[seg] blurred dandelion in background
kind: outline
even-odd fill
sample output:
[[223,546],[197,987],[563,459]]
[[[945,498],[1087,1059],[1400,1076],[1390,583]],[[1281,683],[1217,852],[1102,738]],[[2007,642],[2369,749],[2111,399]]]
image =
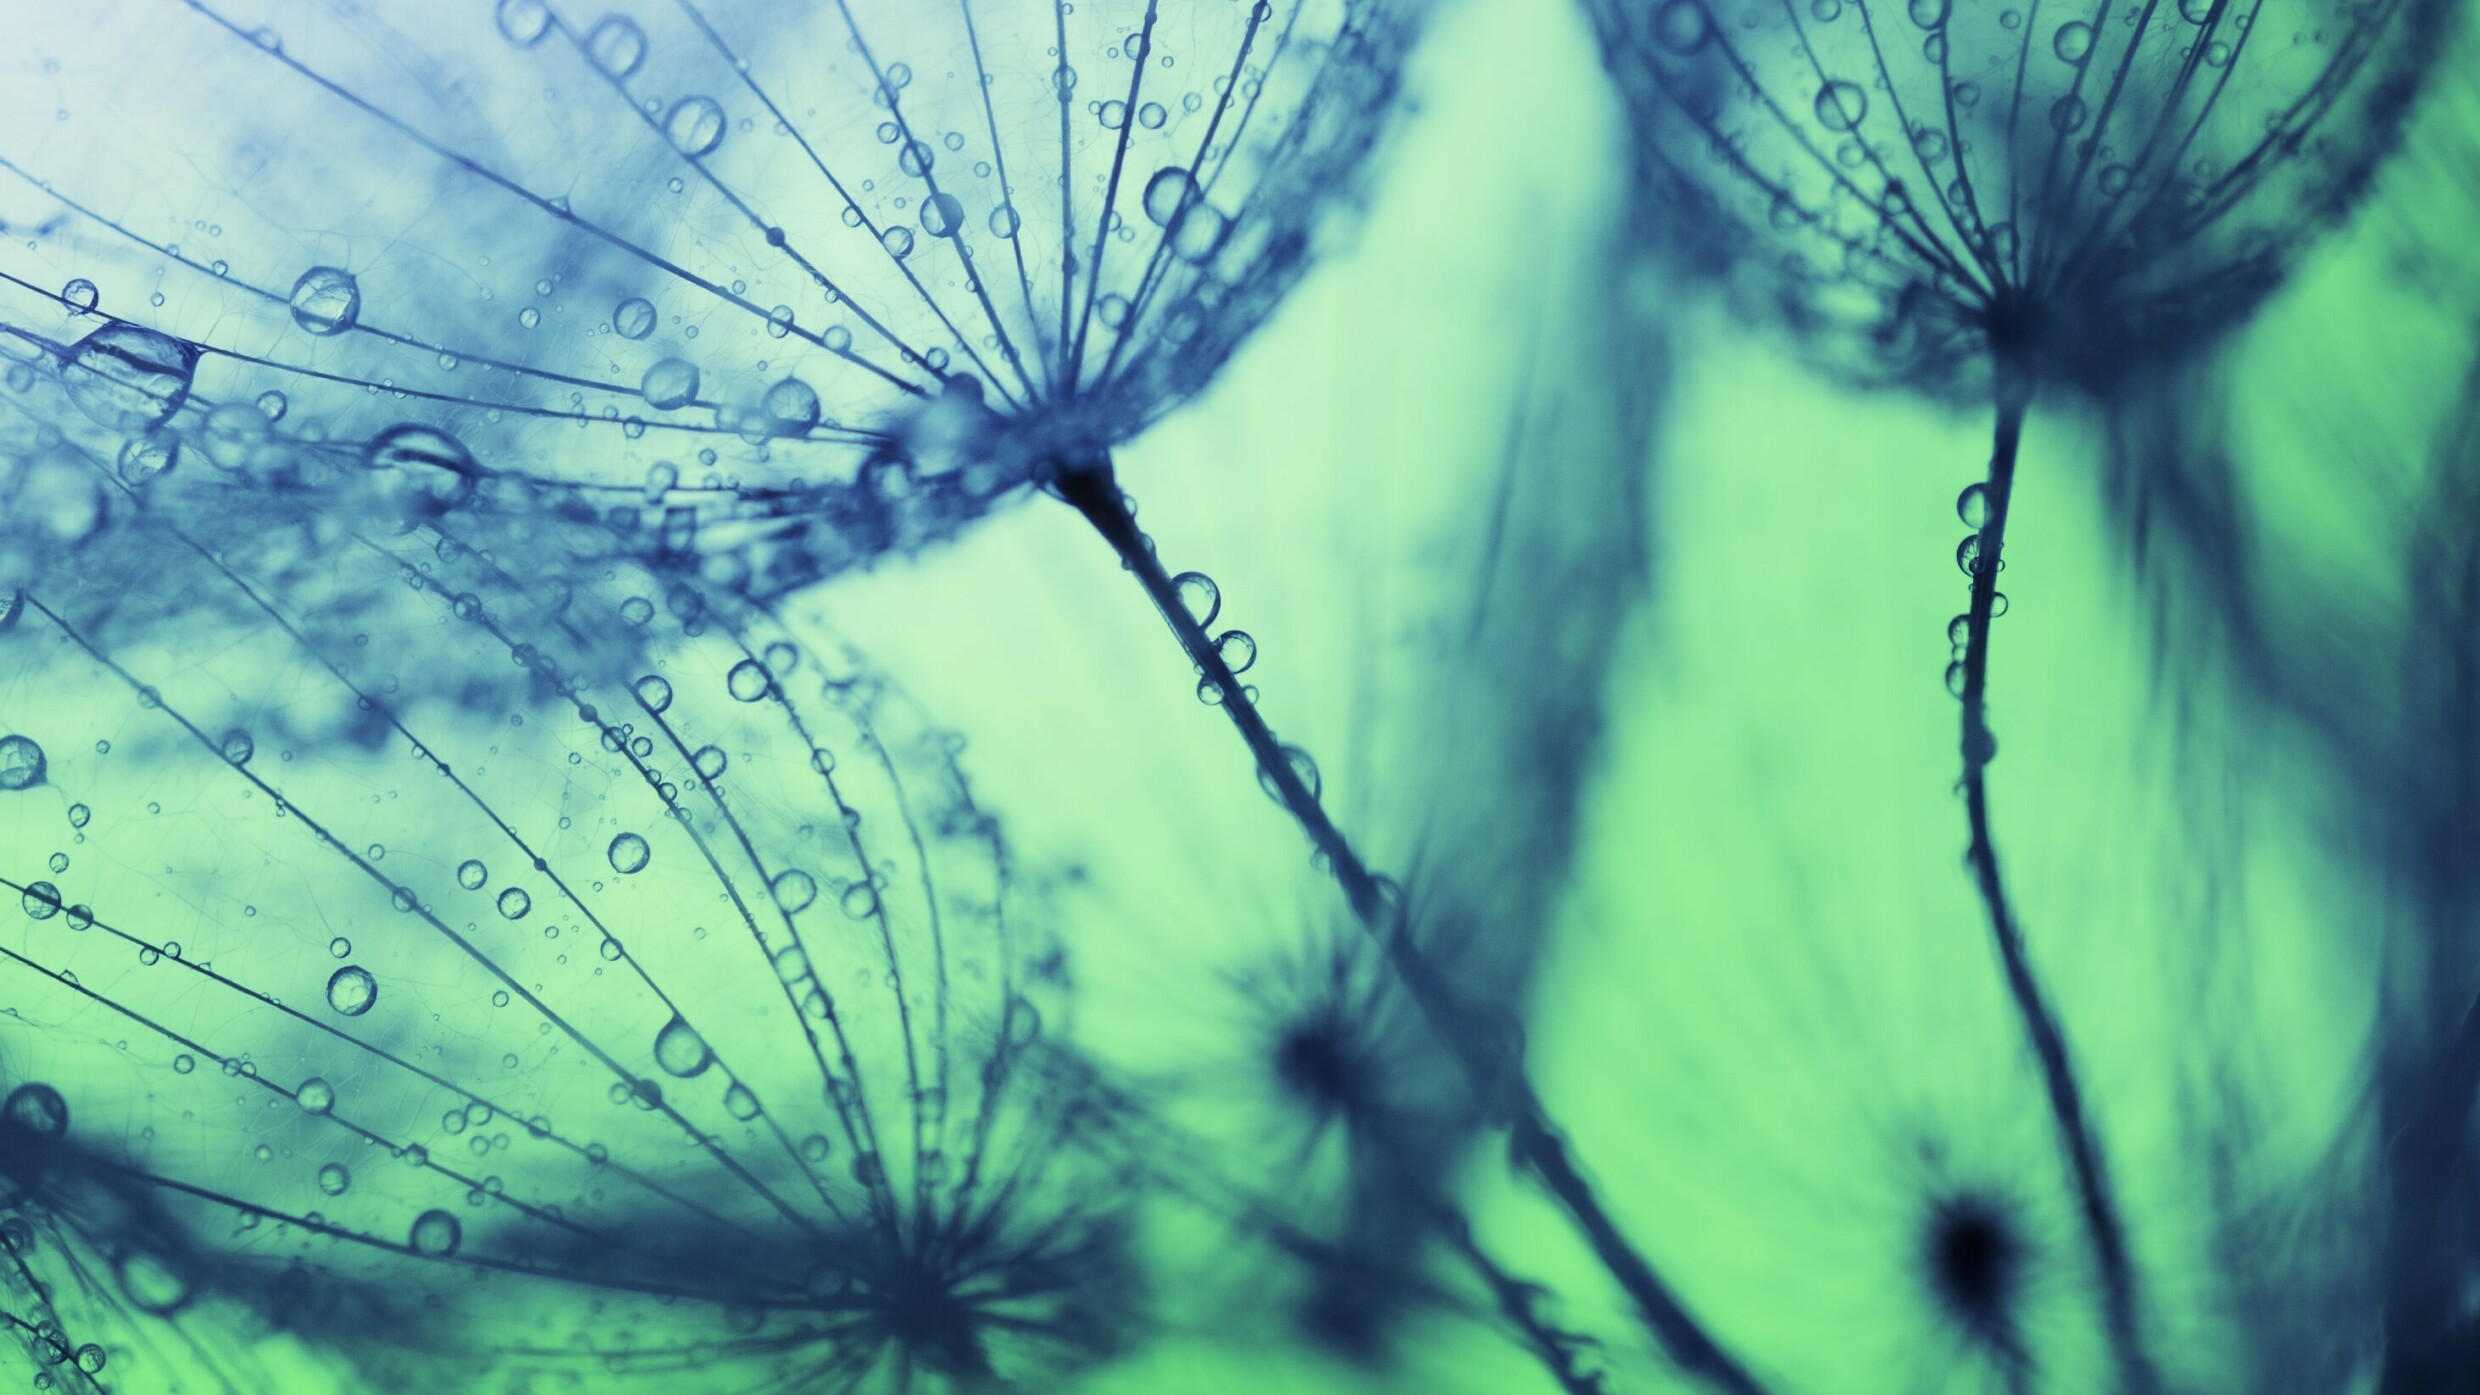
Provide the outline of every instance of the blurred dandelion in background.
[[2042,387],[2108,395],[2114,383],[2175,366],[2260,303],[2305,244],[2350,208],[2393,140],[2450,6],[2413,0],[2354,5],[2270,0],[2046,6],[1843,3],[1728,4],[1686,0],[1627,7],[1594,2],[1611,69],[1627,95],[1646,172],[1676,200],[1665,227],[1687,253],[1763,298],[1830,368],[1946,396],[1975,393],[1995,402],[1995,439],[1987,475],[1957,499],[1970,605],[1950,622],[1949,691],[1962,702],[1961,760],[1973,875],[2075,1179],[2128,1387],[2154,1385],[2123,1223],[2062,1028],[2026,956],[1990,831],[1986,769],[1998,747],[1986,717],[1990,627],[2007,602],[1997,589],[2024,416]]

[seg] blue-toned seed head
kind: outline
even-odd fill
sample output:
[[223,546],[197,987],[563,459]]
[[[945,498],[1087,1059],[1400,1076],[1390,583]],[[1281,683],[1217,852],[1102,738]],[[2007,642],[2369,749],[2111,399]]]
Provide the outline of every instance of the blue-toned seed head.
[[2452,6],[2436,0],[2190,0],[2149,5],[2087,0],[2061,5],[1871,0],[1588,0],[1635,127],[1638,158],[1670,203],[1657,214],[1671,243],[1771,306],[1831,368],[1863,379],[1896,380],[1938,392],[1979,391],[1993,357],[2010,358],[2051,379],[2099,390],[2162,359],[2183,356],[2245,317],[2279,281],[2307,243],[2349,210],[2390,145]]

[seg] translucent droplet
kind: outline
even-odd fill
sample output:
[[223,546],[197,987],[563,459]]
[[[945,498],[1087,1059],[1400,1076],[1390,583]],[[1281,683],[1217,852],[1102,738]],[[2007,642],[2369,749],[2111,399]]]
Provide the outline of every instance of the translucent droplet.
[[1003,203],[993,209],[987,221],[992,234],[1002,239],[1012,239],[1017,235],[1020,225],[1019,216],[1011,205]]
[[2190,23],[2201,25],[2207,22],[2212,16],[2217,0],[2179,0],[2179,12]]
[[1855,83],[1839,80],[1826,82],[1816,98],[1815,109],[1818,121],[1832,131],[1849,132],[1861,125],[1867,113],[1868,101],[1865,91]]
[[778,874],[772,881],[770,889],[779,909],[788,914],[799,913],[815,901],[817,890],[815,880],[806,872],[795,869]]
[[2059,26],[2054,36],[2053,49],[2058,59],[2073,64],[2081,64],[2090,54],[2094,41],[2094,32],[2090,24],[2080,21],[2070,21]]
[[351,1182],[350,1171],[343,1164],[331,1162],[322,1166],[317,1173],[317,1184],[321,1192],[329,1197],[340,1196],[350,1189]]
[[899,225],[886,228],[881,236],[881,243],[891,255],[900,260],[909,256],[915,246],[915,238],[910,229]]
[[657,318],[656,313],[650,302],[640,297],[628,297],[618,302],[613,313],[613,329],[622,337],[633,341],[644,339],[654,328]]
[[648,369],[641,380],[641,394],[648,405],[659,410],[674,410],[687,405],[695,399],[699,384],[699,371],[696,366],[682,359],[670,358],[660,361]]
[[678,151],[692,158],[703,157],[719,146],[726,132],[727,119],[719,103],[709,97],[700,95],[682,98],[672,106],[664,121],[664,133]]
[[224,759],[237,766],[246,764],[255,754],[254,739],[246,729],[234,728],[225,732],[219,741],[219,750]]
[[607,849],[608,862],[616,872],[626,875],[642,871],[650,862],[650,850],[645,838],[633,832],[625,832],[613,838]]
[[756,659],[746,658],[734,664],[727,674],[727,690],[734,699],[743,702],[755,702],[765,697],[772,689],[772,677],[766,667]]
[[1696,53],[1709,41],[1712,30],[1711,19],[1700,0],[1669,0],[1655,11],[1653,18],[1653,37],[1658,46],[1675,55],[1686,56]]
[[704,1072],[713,1062],[712,1052],[701,1036],[682,1018],[674,1016],[658,1033],[654,1046],[654,1054],[657,1064],[668,1073],[678,1078],[692,1078]]
[[1941,28],[1947,21],[1951,8],[1951,0],[1910,0],[1909,14],[1915,24],[1925,29]]
[[1158,226],[1168,228],[1198,196],[1194,180],[1186,168],[1174,166],[1161,169],[1149,180],[1143,196],[1143,206],[1148,217]]
[[787,378],[770,387],[763,398],[762,406],[775,429],[782,434],[800,434],[815,426],[820,419],[822,408],[816,391],[798,379]]
[[551,14],[544,0],[499,0],[496,16],[497,27],[505,39],[520,47],[530,47],[539,42],[549,30]]
[[349,965],[336,971],[328,982],[326,995],[331,1008],[342,1015],[359,1017],[371,1009],[378,995],[377,983],[370,973],[358,966]]
[[642,63],[646,55],[647,41],[642,29],[633,21],[622,16],[608,15],[596,23],[586,36],[583,47],[590,61],[611,78],[622,79],[632,75]]
[[496,899],[497,908],[502,917],[514,921],[522,918],[530,912],[530,895],[521,888],[512,886],[502,890]]
[[53,883],[39,880],[28,884],[21,896],[21,907],[30,918],[38,921],[51,919],[59,914],[63,905],[62,894]]
[[733,1118],[745,1122],[756,1118],[760,1111],[759,1099],[745,1086],[736,1082],[727,1089],[724,1098],[725,1109]]
[[642,705],[651,713],[660,714],[669,709],[674,694],[668,681],[659,675],[649,674],[640,677],[632,687]]
[[179,461],[180,441],[176,431],[160,429],[127,439],[117,456],[117,472],[124,483],[135,487],[142,486],[175,465]]
[[1226,632],[1215,640],[1216,653],[1235,675],[1245,673],[1257,659],[1257,645],[1252,636],[1245,631],[1235,629]]
[[1976,482],[1963,489],[1957,497],[1955,508],[1958,518],[1967,526],[1977,529],[1985,526],[1987,519],[1987,492],[1984,484]]
[[349,957],[352,951],[351,940],[340,936],[332,938],[328,947],[331,956],[341,960]]
[[306,271],[296,282],[289,299],[292,317],[298,326],[309,333],[324,336],[339,334],[353,327],[357,323],[361,300],[357,280],[352,274],[331,266],[318,266]]
[[335,1100],[335,1090],[324,1078],[312,1077],[302,1082],[294,1094],[297,1105],[306,1112],[317,1115],[324,1115],[332,1110]]
[[113,1261],[115,1279],[125,1298],[141,1311],[158,1316],[169,1316],[184,1307],[192,1295],[192,1286],[188,1279],[161,1257],[143,1249],[130,1249],[117,1254]]
[[1157,130],[1162,128],[1167,120],[1167,109],[1159,103],[1150,101],[1142,104],[1138,110],[1138,121],[1140,126],[1148,130]]
[[483,469],[459,439],[433,427],[404,423],[382,431],[365,446],[361,461],[368,470],[387,473],[378,479],[397,505],[425,512],[454,507],[471,497]]
[[47,761],[44,751],[36,741],[21,734],[11,734],[0,738],[0,791],[20,791],[41,784],[46,777]]
[[93,281],[81,277],[73,279],[65,284],[60,294],[61,302],[74,314],[83,314],[93,312],[99,303],[99,290]]
[[922,202],[919,217],[923,228],[932,235],[938,237],[954,237],[961,231],[965,215],[963,204],[952,195],[942,192],[931,195]]
[[[1312,757],[1300,747],[1287,745],[1281,748],[1288,767],[1312,800],[1322,797],[1322,786],[1320,773]],[[1281,788],[1273,774],[1261,768],[1259,775],[1261,788],[1280,804],[1285,802]]]
[[1209,626],[1219,616],[1220,604],[1219,587],[1210,577],[1200,572],[1190,571],[1174,576],[1172,583],[1176,595],[1190,618],[1201,628]]
[[452,1215],[442,1210],[433,1209],[424,1212],[415,1219],[410,1232],[410,1246],[418,1254],[430,1257],[448,1257],[456,1253],[462,1241],[461,1223]]
[[480,890],[488,880],[487,868],[480,860],[468,859],[459,864],[456,874],[458,884],[468,890]]
[[98,425],[123,434],[149,431],[168,420],[188,397],[197,359],[197,349],[188,343],[134,325],[115,323],[99,328],[72,346],[60,376],[71,402]]
[[69,1121],[69,1111],[65,1099],[55,1088],[43,1083],[28,1083],[15,1088],[0,1104],[0,1114],[16,1132],[37,1141],[57,1139],[65,1135]]

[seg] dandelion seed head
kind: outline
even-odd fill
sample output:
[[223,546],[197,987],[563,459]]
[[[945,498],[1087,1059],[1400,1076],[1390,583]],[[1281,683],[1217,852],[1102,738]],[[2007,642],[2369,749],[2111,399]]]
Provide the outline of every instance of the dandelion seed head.
[[2252,0],[2172,6],[1891,4],[1884,0],[1662,0],[1640,6],[1593,1],[1608,61],[1627,98],[1641,163],[1667,196],[1655,218],[1665,239],[1775,312],[1832,369],[1865,381],[1895,381],[1941,393],[1981,393],[1993,355],[2023,360],[2051,379],[2096,390],[2202,345],[2242,318],[2275,287],[2309,241],[2349,211],[2390,145],[2450,7],[2430,0]]
[[[801,14],[732,0],[586,14],[534,0],[421,25],[282,2],[263,15],[187,0],[167,11],[126,3],[49,21],[31,42],[54,62],[42,123],[0,147],[0,173],[41,233],[0,255],[0,314],[13,360],[103,432],[80,447],[109,461],[144,439],[128,477],[152,482],[196,461],[236,485],[299,490],[414,521],[454,511],[476,545],[573,533],[569,553],[672,568],[708,588],[766,596],[949,537],[1053,467],[1117,446],[1200,389],[1305,270],[1377,141],[1420,0],[1270,0],[1264,4],[995,0],[948,8],[876,0]],[[361,470],[389,433],[430,432],[428,481],[374,486]],[[130,100],[170,66],[183,75],[178,105]],[[94,532],[81,494],[52,506],[59,531]],[[203,100],[222,83],[248,100]]]

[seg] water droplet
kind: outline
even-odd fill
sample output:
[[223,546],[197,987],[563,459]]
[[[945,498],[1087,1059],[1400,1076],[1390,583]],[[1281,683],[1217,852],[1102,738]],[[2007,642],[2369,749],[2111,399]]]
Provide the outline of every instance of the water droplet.
[[1143,206],[1148,217],[1158,226],[1167,227],[1198,199],[1195,182],[1186,168],[1173,166],[1160,169],[1148,182],[1143,198]]
[[304,1081],[298,1088],[295,1094],[296,1103],[306,1112],[316,1115],[323,1115],[330,1112],[335,1102],[334,1088],[322,1078],[313,1077]]
[[125,442],[117,456],[117,471],[123,482],[134,487],[142,486],[177,463],[179,458],[180,442],[176,431],[160,429],[132,437]]
[[190,1282],[161,1257],[144,1250],[132,1249],[119,1253],[113,1260],[115,1278],[125,1298],[141,1311],[158,1316],[169,1316],[185,1306],[193,1293]]
[[669,709],[673,695],[671,685],[660,675],[649,674],[639,677],[632,688],[641,702],[650,713],[660,714]]
[[1655,11],[1653,18],[1653,37],[1658,46],[1675,55],[1686,56],[1696,53],[1709,41],[1712,30],[1711,19],[1700,0],[1669,0]]
[[254,739],[246,729],[234,728],[225,732],[219,742],[219,750],[225,760],[237,766],[246,764],[255,754]]
[[59,914],[63,906],[62,896],[57,887],[48,881],[36,881],[27,885],[21,896],[21,907],[30,918],[37,920],[48,920]]
[[349,965],[336,971],[328,982],[326,995],[331,1008],[342,1015],[359,1016],[370,1010],[378,995],[378,987],[372,975],[358,966]]
[[1245,631],[1235,629],[1227,631],[1215,640],[1216,653],[1235,675],[1245,673],[1257,659],[1257,645],[1252,636]]
[[512,886],[501,891],[496,900],[497,909],[503,917],[512,921],[521,919],[531,911],[530,895],[521,888]]
[[1209,626],[1219,616],[1220,604],[1219,587],[1208,575],[1190,570],[1173,577],[1172,585],[1176,595],[1190,618],[1201,628]]
[[530,47],[539,42],[548,31],[551,19],[545,0],[499,0],[496,17],[497,26],[504,38],[520,47]]
[[351,1182],[350,1172],[344,1165],[332,1162],[322,1166],[317,1173],[317,1184],[321,1192],[330,1197],[342,1195],[350,1188]]
[[633,74],[642,63],[646,55],[647,41],[642,29],[632,20],[616,15],[607,15],[596,23],[586,36],[583,47],[588,58],[597,68],[612,78],[623,79]]
[[676,1015],[658,1032],[654,1047],[656,1063],[668,1073],[678,1078],[692,1078],[704,1072],[713,1062],[712,1052],[701,1036],[683,1019]]
[[1167,120],[1167,110],[1160,103],[1148,101],[1140,106],[1138,112],[1138,120],[1141,127],[1150,130],[1162,129]]
[[2054,36],[2053,49],[2059,59],[2072,64],[2081,64],[2090,54],[2094,41],[2094,32],[2090,24],[2080,21],[2070,21],[2059,26]]
[[727,1112],[736,1119],[745,1122],[752,1120],[760,1113],[759,1099],[745,1086],[736,1082],[725,1091],[724,1102]]
[[965,215],[963,204],[952,195],[942,192],[931,195],[923,201],[919,215],[922,226],[934,237],[954,237],[961,231]]
[[1003,239],[1012,239],[1017,235],[1020,225],[1019,216],[1011,205],[1003,203],[994,208],[988,219],[988,225],[993,235]]
[[2207,22],[2212,16],[2217,0],[2179,0],[2179,11],[2184,18],[2191,23],[2201,25]]
[[[1321,776],[1313,758],[1300,747],[1287,745],[1281,748],[1287,765],[1313,801],[1322,796]],[[1286,802],[1274,774],[1261,768],[1259,775],[1261,788],[1280,804]]]
[[1914,23],[1924,29],[1937,29],[1946,24],[1951,8],[1951,0],[1910,0],[1909,13]]
[[727,690],[734,699],[743,702],[755,702],[765,697],[772,690],[772,677],[766,667],[756,659],[746,658],[734,664],[727,674]]
[[644,339],[654,328],[657,318],[656,313],[650,302],[640,297],[632,296],[619,301],[613,312],[613,329],[622,337],[633,341]]
[[608,846],[607,855],[610,864],[616,872],[626,875],[642,871],[650,861],[650,847],[642,836],[633,832],[627,832],[616,836]]
[[815,901],[817,890],[815,880],[806,872],[795,869],[778,874],[772,881],[770,889],[779,909],[788,914],[795,914],[805,909]]
[[1963,489],[1957,497],[1955,508],[1958,518],[1967,526],[1977,529],[1983,527],[1987,520],[1987,492],[1984,484],[1976,482]]
[[779,434],[802,434],[818,424],[822,411],[821,403],[816,391],[798,379],[787,378],[770,387],[763,398],[762,407]]
[[60,376],[71,402],[97,424],[121,433],[145,432],[165,423],[187,399],[198,355],[193,345],[135,325],[115,323],[99,328],[72,346]]
[[309,333],[324,336],[340,334],[357,323],[361,300],[357,279],[349,273],[330,265],[310,268],[297,280],[289,298],[292,317],[297,325]]
[[880,239],[882,244],[891,255],[900,260],[909,256],[916,242],[910,229],[902,226],[891,226],[884,230]]
[[468,890],[479,890],[484,886],[488,878],[487,868],[480,860],[468,859],[458,865],[456,874],[457,880],[461,886]]
[[1820,123],[1835,132],[1849,132],[1860,126],[1866,117],[1868,102],[1866,94],[1857,84],[1840,80],[1826,82],[1815,100],[1815,112]]
[[0,738],[0,791],[18,791],[30,788],[43,782],[47,772],[47,759],[40,745],[32,739],[19,733]]
[[448,1257],[456,1253],[462,1241],[461,1223],[446,1211],[434,1209],[424,1212],[415,1219],[410,1232],[410,1247],[418,1254],[430,1257]]
[[55,1088],[43,1083],[28,1083],[15,1088],[0,1105],[0,1113],[15,1132],[39,1143],[64,1136],[69,1122],[69,1111],[65,1099]]
[[665,118],[663,128],[667,137],[678,151],[691,158],[704,157],[719,146],[725,134],[727,122],[721,106],[712,98],[698,95],[684,98],[674,104]]
[[99,303],[99,290],[92,281],[82,277],[71,280],[64,285],[60,297],[64,305],[74,314],[83,314],[93,312]]
[[659,410],[674,410],[687,405],[695,399],[699,384],[699,371],[696,366],[680,359],[668,358],[658,362],[647,370],[641,381],[641,394],[648,405]]

